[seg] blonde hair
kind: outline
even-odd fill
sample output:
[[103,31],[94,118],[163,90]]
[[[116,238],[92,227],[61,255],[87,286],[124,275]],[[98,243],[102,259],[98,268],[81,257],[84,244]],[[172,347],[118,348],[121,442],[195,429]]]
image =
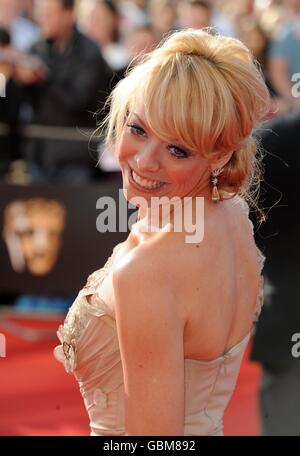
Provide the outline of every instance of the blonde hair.
[[135,106],[141,104],[144,109],[146,122],[154,133],[164,141],[177,141],[188,149],[198,151],[207,157],[214,153],[234,152],[220,177],[219,186],[221,193],[234,195],[238,193],[251,200],[250,187],[259,185],[257,145],[252,133],[254,128],[264,119],[269,107],[269,93],[264,81],[259,65],[254,59],[248,48],[238,39],[217,35],[209,29],[188,29],[181,31],[177,31],[165,37],[156,49],[143,57],[139,64],[128,69],[126,77],[118,83],[109,97],[110,111],[102,126],[106,127],[105,134],[106,144],[113,148],[118,144],[124,125],[129,114]]

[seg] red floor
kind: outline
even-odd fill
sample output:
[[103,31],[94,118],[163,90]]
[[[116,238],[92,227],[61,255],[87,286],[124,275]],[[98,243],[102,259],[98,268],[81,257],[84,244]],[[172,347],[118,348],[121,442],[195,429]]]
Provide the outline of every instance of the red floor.
[[[0,377],[1,381],[0,396],[0,435],[69,435],[89,435],[88,422],[76,381],[72,375],[66,374],[62,366],[52,356],[53,347],[59,343],[55,340],[33,341],[25,341],[18,337],[9,335],[1,324],[0,319],[0,333],[6,334],[6,358],[0,358]],[[257,393],[260,370],[257,364],[248,361],[247,357],[251,342],[245,355],[236,390],[224,417],[224,435],[246,435],[253,436],[259,434],[259,427]],[[25,320],[15,320],[24,326],[39,328],[57,329],[59,320],[39,320],[35,321]]]

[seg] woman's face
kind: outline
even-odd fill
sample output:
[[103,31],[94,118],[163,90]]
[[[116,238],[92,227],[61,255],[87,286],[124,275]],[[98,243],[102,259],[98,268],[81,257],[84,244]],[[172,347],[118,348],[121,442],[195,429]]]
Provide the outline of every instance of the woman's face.
[[145,198],[148,205],[153,197],[166,197],[171,198],[175,196],[182,198],[189,195],[195,186],[199,184],[200,193],[204,195],[210,194],[210,174],[211,170],[208,159],[201,156],[199,152],[186,150],[177,142],[168,143],[155,136],[146,123],[142,110],[135,109],[128,117],[123,129],[117,151],[117,155],[123,175],[123,186],[128,200],[136,196]]
[[110,44],[114,40],[114,36],[117,25],[117,20],[116,16],[112,13],[106,5],[100,2],[101,3],[95,3],[94,8],[92,8],[87,22],[87,31],[90,36],[100,45],[104,46]]

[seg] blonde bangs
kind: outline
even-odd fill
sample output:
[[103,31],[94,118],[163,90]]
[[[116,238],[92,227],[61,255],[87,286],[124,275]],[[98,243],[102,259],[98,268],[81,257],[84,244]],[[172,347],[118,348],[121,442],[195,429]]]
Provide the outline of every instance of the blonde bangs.
[[180,143],[183,147],[200,152],[205,155],[215,152],[227,152],[238,148],[242,140],[246,138],[265,114],[268,102],[268,92],[259,70],[252,61],[251,55],[245,46],[236,39],[212,35],[203,31],[188,30],[181,32],[176,32],[165,40],[156,50],[146,55],[140,63],[129,70],[126,76],[115,88],[109,98],[110,112],[105,121],[107,142],[114,147],[118,142],[128,114],[139,105],[144,108],[147,123],[152,131],[163,140]]
[[168,61],[162,66],[157,67],[152,73],[152,75],[145,84],[139,100],[143,105],[144,110],[147,123],[155,135],[168,142],[175,142],[187,149],[202,152],[208,152],[211,124],[213,117],[213,105],[207,97],[206,93],[212,93],[213,89],[213,82],[208,78],[203,77],[203,84],[199,84],[193,67],[189,62],[187,57],[179,54],[176,58]]
[[182,147],[208,155],[215,149],[216,144],[220,143],[220,136],[227,128],[235,114],[232,95],[229,90],[221,73],[216,70],[211,62],[199,56],[178,53],[174,59],[174,55],[167,58],[157,60],[153,59],[147,61],[132,69],[124,80],[120,81],[110,97],[111,108],[108,120],[108,126],[106,140],[111,146],[118,144],[127,116],[138,106],[142,106],[144,110],[146,123],[156,136],[167,142],[175,142]]

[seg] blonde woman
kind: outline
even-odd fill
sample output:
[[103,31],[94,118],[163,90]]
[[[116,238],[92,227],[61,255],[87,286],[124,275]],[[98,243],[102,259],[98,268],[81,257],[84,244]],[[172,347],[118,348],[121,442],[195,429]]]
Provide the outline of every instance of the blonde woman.
[[[75,301],[58,333],[62,344],[55,349],[56,357],[63,362],[67,371],[75,372],[89,416],[92,435],[222,435],[222,417],[234,389],[243,355],[262,305],[262,283],[261,270],[264,258],[255,245],[245,199],[251,198],[250,190],[258,180],[255,142],[251,135],[268,110],[269,96],[263,79],[248,49],[236,39],[213,35],[209,31],[189,29],[171,34],[138,65],[133,67],[113,91],[107,125],[107,142],[113,149],[122,170],[124,193],[129,200],[139,201],[139,215],[126,241],[116,246],[105,266],[91,275]],[[187,241],[186,225],[180,230],[174,229],[175,222],[187,216],[204,229],[202,238],[194,242]],[[157,210],[158,220],[153,224],[152,215],[159,199],[163,199],[163,211]],[[183,206],[168,204],[175,198],[180,202],[188,201],[187,208]]]

